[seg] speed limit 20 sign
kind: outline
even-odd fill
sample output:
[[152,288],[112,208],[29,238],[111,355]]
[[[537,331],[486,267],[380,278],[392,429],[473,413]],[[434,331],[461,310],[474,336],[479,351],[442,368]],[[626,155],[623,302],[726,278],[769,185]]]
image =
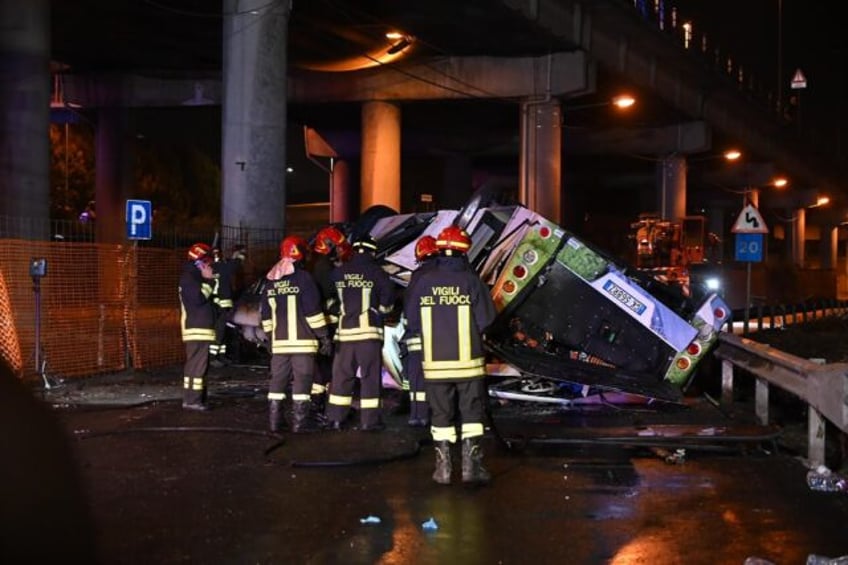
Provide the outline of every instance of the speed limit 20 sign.
[[745,262],[761,262],[763,259],[763,234],[757,233],[737,233],[735,243],[735,260]]

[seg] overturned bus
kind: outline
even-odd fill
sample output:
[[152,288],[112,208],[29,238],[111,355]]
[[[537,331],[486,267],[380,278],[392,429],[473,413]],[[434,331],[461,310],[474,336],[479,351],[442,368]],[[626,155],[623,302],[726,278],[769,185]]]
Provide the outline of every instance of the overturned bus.
[[467,258],[491,290],[498,313],[495,323],[486,331],[486,346],[493,360],[490,373],[501,376],[492,379],[489,389],[493,397],[566,403],[587,391],[616,391],[669,402],[679,402],[702,360],[708,355],[730,315],[730,309],[718,295],[705,289],[694,288],[685,296],[678,285],[669,284],[614,259],[540,215],[520,205],[500,205],[476,196],[465,208],[420,214],[386,214],[358,227],[374,236],[384,267],[398,284],[405,286],[416,265],[413,245],[422,234],[436,236],[446,225],[455,224],[466,229],[473,242]]

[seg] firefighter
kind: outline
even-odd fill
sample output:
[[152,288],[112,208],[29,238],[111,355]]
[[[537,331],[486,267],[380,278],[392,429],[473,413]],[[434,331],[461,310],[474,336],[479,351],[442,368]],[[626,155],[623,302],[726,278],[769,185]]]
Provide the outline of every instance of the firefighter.
[[378,431],[383,428],[380,410],[382,370],[383,317],[392,311],[395,299],[395,288],[391,280],[375,259],[376,243],[370,236],[364,236],[353,244],[353,258],[331,272],[330,280],[334,283],[339,303],[339,320],[336,332],[337,350],[333,364],[333,373],[326,412],[326,416],[332,430],[340,430],[349,415],[352,404],[354,384],[358,368],[361,376],[360,389],[360,429],[366,431]]
[[206,377],[209,361],[209,345],[215,341],[214,309],[212,300],[213,294],[214,274],[212,268],[212,251],[209,245],[202,243],[196,243],[189,248],[187,254],[188,261],[184,264],[179,283],[179,296],[181,307],[181,336],[185,345],[186,357],[183,374],[183,409],[208,411]]
[[491,477],[482,464],[483,455],[480,440],[484,433],[485,404],[487,396],[485,385],[485,363],[483,347],[483,332],[495,319],[494,304],[488,289],[468,263],[466,255],[471,243],[468,233],[456,226],[448,226],[439,233],[436,243],[439,253],[434,266],[421,274],[406,296],[405,311],[411,333],[421,335],[423,369],[431,415],[431,430],[436,452],[436,462],[433,480],[441,484],[450,484],[452,468],[450,448],[459,435],[462,443],[462,481],[467,482],[487,482]]
[[[336,290],[329,277],[332,270],[344,263],[351,255],[351,245],[342,231],[331,224],[318,231],[312,245],[312,251],[309,269],[315,278],[321,291],[323,308],[328,317],[330,337],[334,337],[338,319]],[[313,382],[311,394],[312,410],[316,418],[323,419],[326,407],[327,389],[332,377],[332,357],[321,355],[317,361],[317,369]]]
[[270,363],[271,377],[268,394],[269,404],[269,427],[272,432],[279,431],[283,414],[282,405],[287,396],[287,388],[291,385],[292,414],[291,429],[295,434],[306,430],[310,404],[310,393],[316,365],[316,354],[331,355],[332,345],[328,332],[326,317],[322,309],[320,291],[312,275],[302,267],[308,247],[304,239],[294,236],[288,236],[280,243],[280,261],[265,275],[268,280],[261,305],[261,316],[263,328],[270,337],[272,354]]
[[219,248],[213,248],[213,254],[214,260],[212,264],[213,273],[215,278],[213,300],[215,311],[215,323],[216,339],[214,343],[210,344],[210,365],[217,367],[223,366],[229,363],[226,338],[227,325],[231,318],[234,305],[234,278],[241,267],[241,263],[246,256],[242,245],[240,250],[234,251],[230,259],[224,259]]
[[[407,325],[403,338],[406,353],[403,357],[403,365],[409,387],[410,413],[408,424],[413,427],[425,427],[429,425],[429,406],[427,402],[421,354],[421,338],[419,333],[413,334]],[[411,275],[405,294],[411,293],[418,279],[435,265],[435,259],[439,252],[435,237],[428,235],[423,235],[416,243],[414,251],[417,268]]]

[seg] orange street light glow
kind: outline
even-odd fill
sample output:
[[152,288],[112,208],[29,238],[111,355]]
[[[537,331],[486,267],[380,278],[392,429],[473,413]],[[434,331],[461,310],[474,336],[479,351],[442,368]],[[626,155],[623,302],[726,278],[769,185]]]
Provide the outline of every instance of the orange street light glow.
[[626,95],[620,95],[613,98],[613,104],[620,109],[624,109],[632,107],[636,101],[632,96],[624,94]]

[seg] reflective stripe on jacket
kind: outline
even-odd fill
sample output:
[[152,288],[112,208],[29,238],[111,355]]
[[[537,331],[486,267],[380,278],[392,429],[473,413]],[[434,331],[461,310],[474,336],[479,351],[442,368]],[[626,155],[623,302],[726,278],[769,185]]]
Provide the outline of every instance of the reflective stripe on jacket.
[[382,340],[383,330],[383,316],[392,311],[395,295],[394,284],[386,273],[369,253],[357,253],[348,262],[333,270],[330,277],[335,287],[340,305],[340,311],[336,338],[340,341]]
[[409,334],[421,336],[422,363],[426,380],[455,380],[485,376],[485,357],[482,345],[482,333],[495,319],[495,307],[488,289],[478,276],[468,265],[464,257],[439,257],[435,268],[421,275],[414,286],[407,289],[404,311],[408,319]]
[[204,280],[200,271],[192,262],[186,262],[180,277],[179,286],[179,295],[181,315],[180,319],[182,341],[206,341],[215,342],[214,313],[211,298],[213,290],[212,281]]
[[267,281],[261,306],[262,329],[270,336],[272,354],[318,353],[318,339],[328,334],[327,319],[321,307],[321,298],[319,289],[312,275],[297,266],[294,272],[279,279]]

